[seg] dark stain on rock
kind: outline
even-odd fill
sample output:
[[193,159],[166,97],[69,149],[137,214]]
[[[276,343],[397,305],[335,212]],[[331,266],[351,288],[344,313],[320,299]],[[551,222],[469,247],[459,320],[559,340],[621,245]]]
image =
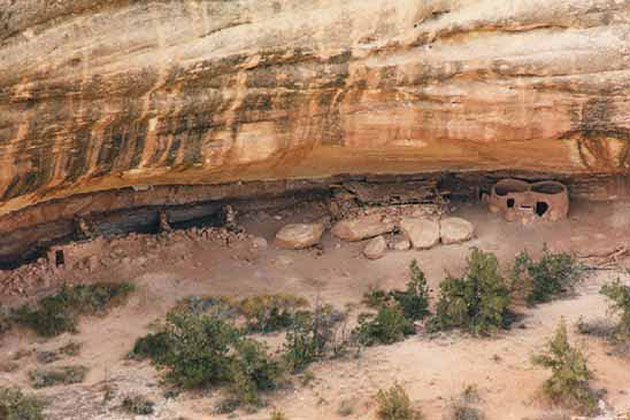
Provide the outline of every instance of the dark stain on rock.
[[[630,129],[616,125],[611,119],[614,110],[614,106],[610,99],[604,96],[591,99],[581,107],[575,106],[571,108],[570,113],[573,128],[562,136],[561,139],[576,139],[578,152],[583,166],[595,170],[609,170],[625,172],[630,172]],[[609,143],[611,139],[622,143],[622,148],[618,152],[611,148]]]
[[137,133],[136,138],[134,149],[131,160],[129,165],[129,169],[136,168],[140,165],[141,159],[143,155],[148,128],[148,122],[146,118],[138,123]]

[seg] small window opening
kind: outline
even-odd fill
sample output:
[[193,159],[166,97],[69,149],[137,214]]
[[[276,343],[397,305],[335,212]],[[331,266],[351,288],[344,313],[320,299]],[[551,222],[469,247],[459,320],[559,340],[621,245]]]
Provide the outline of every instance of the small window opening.
[[55,253],[55,265],[58,267],[62,265],[64,265],[65,261],[64,253],[63,250],[57,250]]
[[513,208],[515,204],[515,200],[513,198],[509,198],[507,201],[507,207],[509,208]]
[[535,211],[538,216],[543,216],[546,212],[547,211],[549,206],[548,205],[546,202],[537,202]]

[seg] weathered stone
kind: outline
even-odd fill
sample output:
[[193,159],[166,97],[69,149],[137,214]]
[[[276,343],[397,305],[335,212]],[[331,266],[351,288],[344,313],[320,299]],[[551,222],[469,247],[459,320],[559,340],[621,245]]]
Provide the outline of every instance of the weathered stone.
[[385,255],[387,248],[387,242],[382,236],[378,236],[368,241],[363,251],[365,257],[372,260],[381,258]]
[[318,243],[325,229],[324,225],[320,223],[314,223],[310,224],[290,224],[283,227],[276,235],[276,246],[287,249],[303,249],[314,245]]
[[440,230],[439,223],[436,221],[424,218],[403,218],[400,223],[400,228],[409,240],[415,249],[427,249],[432,247],[439,243],[440,239]]
[[391,221],[384,221],[380,215],[371,215],[352,219],[348,219],[337,222],[332,229],[332,234],[340,239],[347,241],[359,241],[381,235],[393,231],[396,225]]
[[255,237],[251,239],[251,243],[252,247],[256,249],[263,250],[267,248],[268,247],[268,243],[266,239],[261,237]]
[[395,250],[402,251],[410,249],[411,245],[410,241],[406,238],[400,238],[396,240],[391,244],[391,248]]
[[456,217],[451,217],[440,220],[440,239],[443,244],[449,244],[465,242],[473,238],[474,234],[474,225],[470,222],[464,219]]

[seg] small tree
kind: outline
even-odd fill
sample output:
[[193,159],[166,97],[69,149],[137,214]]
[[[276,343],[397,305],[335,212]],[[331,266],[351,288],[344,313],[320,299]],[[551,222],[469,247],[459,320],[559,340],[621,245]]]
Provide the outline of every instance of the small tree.
[[467,259],[467,266],[465,274],[461,277],[448,277],[440,286],[440,295],[436,309],[436,315],[432,323],[433,329],[445,329],[457,327],[465,328],[474,334],[486,334],[500,327],[504,326],[507,321],[508,307],[511,301],[508,288],[504,283],[500,273],[498,261],[495,255],[491,253],[485,253],[477,248],[473,248]]
[[612,312],[619,315],[619,322],[616,326],[618,337],[622,339],[630,339],[630,286],[622,284],[619,278],[611,283],[604,284],[599,292],[611,300],[609,307]]
[[430,292],[424,272],[420,268],[415,258],[409,265],[409,279],[405,290],[395,290],[385,291],[377,288],[371,290],[364,295],[364,302],[368,307],[379,309],[383,306],[399,305],[405,319],[412,321],[416,321],[421,320],[430,314],[429,305]]
[[366,346],[370,346],[378,344],[391,344],[403,340],[407,335],[411,335],[415,333],[415,329],[413,323],[404,317],[402,310],[398,304],[394,302],[388,306],[381,306],[376,316],[369,314],[362,314],[359,318],[359,324],[353,332],[358,339],[359,343]]
[[429,293],[430,293],[425,275],[418,265],[417,260],[413,259],[409,266],[410,274],[410,280],[408,281],[406,290],[402,292],[398,291],[392,291],[392,295],[401,307],[404,317],[411,321],[421,320],[429,314]]
[[329,305],[323,305],[316,303],[314,311],[299,311],[293,317],[292,327],[287,331],[284,346],[284,357],[290,369],[294,372],[298,372],[306,368],[309,364],[322,357],[327,353],[334,339],[334,333],[333,326],[344,317],[337,312]]
[[171,381],[186,388],[197,388],[215,385],[229,381],[231,376],[232,360],[230,353],[231,347],[238,337],[238,331],[225,321],[209,316],[174,312],[167,315],[167,325],[168,349],[160,362],[170,368],[167,378]]
[[596,414],[597,408],[597,397],[588,384],[593,375],[587,365],[586,356],[578,349],[569,344],[565,321],[562,319],[553,337],[547,344],[545,352],[532,358],[534,363],[552,369],[552,376],[544,382],[542,389],[543,395],[553,403],[574,409],[586,415]]
[[557,296],[572,292],[576,283],[582,278],[584,271],[583,267],[569,253],[553,253],[545,245],[541,259],[535,262],[525,250],[516,257],[511,271],[512,289],[515,295],[524,298],[529,305],[546,302]]

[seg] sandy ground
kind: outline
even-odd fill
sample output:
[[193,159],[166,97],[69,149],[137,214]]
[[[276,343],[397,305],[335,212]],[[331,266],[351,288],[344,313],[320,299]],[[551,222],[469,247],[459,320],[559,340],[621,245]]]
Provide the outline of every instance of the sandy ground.
[[[155,415],[136,418],[175,419],[228,418],[212,414],[216,394],[187,394],[166,400],[159,385],[160,375],[149,363],[125,360],[136,338],[147,333],[178,299],[192,295],[219,295],[236,296],[284,292],[332,304],[341,309],[350,304],[357,313],[362,295],[370,286],[403,287],[407,280],[408,264],[415,257],[435,290],[447,272],[458,274],[463,270],[468,249],[473,245],[495,253],[505,267],[524,247],[537,256],[545,242],[554,250],[566,250],[582,254],[604,253],[626,243],[630,225],[630,202],[598,203],[579,202],[574,204],[569,219],[555,224],[541,223],[527,226],[505,222],[478,204],[463,205],[453,213],[475,223],[477,238],[465,244],[441,246],[425,251],[390,251],[382,260],[368,261],[361,254],[363,243],[343,243],[325,233],[322,250],[286,251],[273,246],[274,233],[286,222],[314,220],[322,216],[321,209],[290,209],[274,214],[259,213],[245,216],[240,221],[248,232],[266,238],[270,245],[265,249],[253,249],[248,241],[225,246],[207,242],[183,242],[173,244],[143,266],[133,262],[94,273],[93,280],[131,280],[139,287],[126,305],[114,309],[107,317],[82,319],[79,333],[42,341],[26,331],[14,330],[2,338],[0,362],[11,360],[19,349],[53,349],[73,339],[83,344],[81,355],[55,362],[56,365],[83,364],[91,368],[84,384],[49,388],[37,392],[51,399],[49,414],[53,419],[113,419],[132,418],[118,409],[120,397],[130,390],[146,393],[158,402]],[[366,348],[359,357],[317,363],[310,369],[315,378],[310,384],[270,395],[270,407],[251,414],[238,412],[234,418],[266,420],[272,407],[281,408],[290,419],[374,419],[373,395],[380,389],[400,382],[429,419],[442,419],[452,401],[467,385],[477,385],[482,399],[481,405],[488,419],[548,419],[551,411],[535,401],[536,391],[549,373],[531,364],[531,355],[540,350],[563,316],[571,327],[581,315],[587,319],[607,318],[606,304],[598,292],[602,283],[618,275],[615,271],[597,271],[580,286],[576,297],[522,310],[524,317],[515,328],[489,339],[474,339],[455,332],[431,338],[419,334],[395,345]],[[575,337],[587,351],[595,373],[594,388],[606,388],[606,405],[618,412],[630,411],[630,362],[610,353],[608,346],[594,338]],[[0,372],[0,383],[18,385],[29,390],[28,371],[38,364],[33,356],[21,357],[17,371]],[[352,413],[344,418],[336,411],[344,399],[352,406]],[[117,390],[114,400],[103,402],[105,384]],[[80,281],[78,272],[65,274],[70,281]]]

